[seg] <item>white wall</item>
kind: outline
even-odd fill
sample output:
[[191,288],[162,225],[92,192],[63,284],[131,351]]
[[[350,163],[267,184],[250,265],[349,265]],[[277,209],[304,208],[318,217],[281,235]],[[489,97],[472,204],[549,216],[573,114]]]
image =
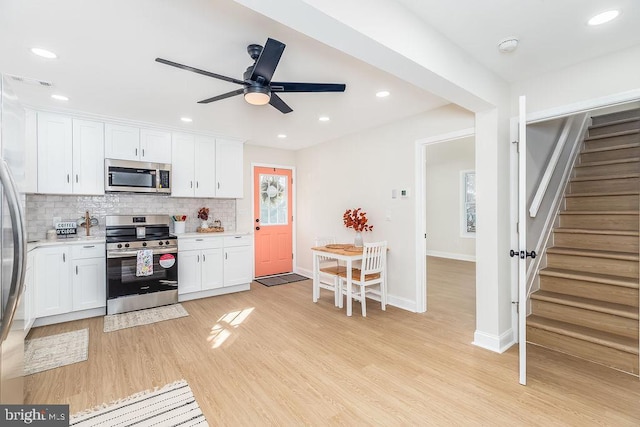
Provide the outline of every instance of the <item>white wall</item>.
[[431,255],[464,260],[475,260],[475,237],[461,237],[461,214],[463,210],[460,177],[461,170],[475,170],[475,138],[470,137],[443,143],[433,144],[426,147],[426,210],[427,254]]
[[[282,149],[277,149],[246,144],[244,146],[244,173],[243,177],[244,193],[244,198],[236,200],[237,214],[236,222],[238,231],[252,231],[254,226],[254,220],[252,210],[252,199],[253,195],[252,190],[252,164],[282,166],[291,168],[295,168],[295,152],[290,150]],[[294,182],[294,192],[296,191]]]
[[[388,240],[390,250],[388,259],[390,304],[414,310],[416,301],[415,230],[415,195],[411,192],[415,179],[414,163],[415,141],[427,137],[472,127],[474,122],[474,115],[460,108],[451,105],[388,125],[325,143],[296,152],[298,209],[296,228],[297,232],[297,269],[301,272],[310,272],[312,268],[311,246],[315,235],[332,235],[342,242],[353,242],[354,232],[343,226],[342,215],[347,208],[361,207],[366,211],[374,230],[364,234],[364,241]],[[391,189],[409,189],[411,196],[406,199],[391,199]]]
[[516,82],[511,85],[512,100],[511,111],[513,116],[517,116],[517,97],[522,94],[527,96],[527,111],[531,113],[569,105],[609,96],[613,94],[623,94],[630,91],[640,92],[640,45],[632,48],[601,57],[552,72],[530,79]]

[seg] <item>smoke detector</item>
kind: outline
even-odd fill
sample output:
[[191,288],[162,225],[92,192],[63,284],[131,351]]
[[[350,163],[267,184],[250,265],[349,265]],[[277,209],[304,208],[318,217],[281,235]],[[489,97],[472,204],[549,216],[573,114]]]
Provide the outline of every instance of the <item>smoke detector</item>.
[[517,47],[519,43],[519,41],[517,37],[508,37],[503,39],[498,42],[498,48],[500,52],[505,53],[509,53],[514,51]]

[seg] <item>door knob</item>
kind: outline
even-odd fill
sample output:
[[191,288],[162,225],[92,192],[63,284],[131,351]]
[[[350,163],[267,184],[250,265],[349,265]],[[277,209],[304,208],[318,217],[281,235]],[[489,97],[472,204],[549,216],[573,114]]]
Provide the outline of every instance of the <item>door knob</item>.
[[260,219],[258,218],[254,221],[257,223],[261,222],[260,221]]
[[260,228],[261,227],[257,226],[256,225],[255,230],[260,230]]

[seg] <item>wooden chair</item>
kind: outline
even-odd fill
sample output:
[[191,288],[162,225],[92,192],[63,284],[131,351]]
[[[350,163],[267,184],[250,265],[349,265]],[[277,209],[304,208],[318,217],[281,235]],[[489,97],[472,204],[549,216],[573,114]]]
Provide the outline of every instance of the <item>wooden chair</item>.
[[[360,300],[362,311],[362,316],[366,318],[366,295],[370,293],[379,296],[382,310],[386,310],[387,289],[386,288],[386,265],[387,241],[372,243],[365,243],[363,249],[363,256],[361,267],[352,269],[352,300]],[[340,304],[342,301],[342,295],[347,295],[346,280],[347,275],[346,271],[338,271],[339,281]]]
[[[334,294],[334,305],[338,306],[341,299],[339,291],[339,282],[338,273],[341,271],[347,271],[343,265],[342,268],[337,260],[326,257],[320,256],[318,260],[319,264],[319,288],[324,289],[331,290]],[[325,246],[328,244],[336,244],[335,237],[316,237],[314,240],[314,246],[317,247]]]

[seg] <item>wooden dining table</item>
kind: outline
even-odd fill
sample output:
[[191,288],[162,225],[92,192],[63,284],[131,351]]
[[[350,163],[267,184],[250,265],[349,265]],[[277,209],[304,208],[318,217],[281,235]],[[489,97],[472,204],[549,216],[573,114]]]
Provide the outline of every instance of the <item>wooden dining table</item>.
[[352,245],[346,244],[331,244],[326,246],[316,247],[311,248],[313,256],[313,301],[315,304],[318,300],[320,291],[319,283],[320,267],[319,256],[326,257],[346,262],[347,301],[346,316],[352,316],[352,270],[354,261],[363,260],[363,247],[356,248]]

